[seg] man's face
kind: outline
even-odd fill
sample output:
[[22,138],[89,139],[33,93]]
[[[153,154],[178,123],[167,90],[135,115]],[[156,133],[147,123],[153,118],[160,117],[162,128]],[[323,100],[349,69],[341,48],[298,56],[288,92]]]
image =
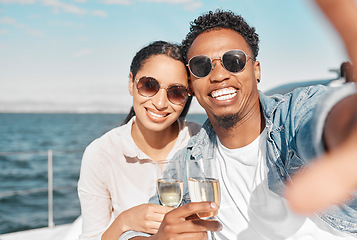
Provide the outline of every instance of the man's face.
[[[260,79],[260,65],[258,61],[247,58],[247,62],[245,68],[240,73],[232,73],[226,70],[219,59],[214,59],[213,62],[214,67],[208,76],[200,78],[190,75],[190,83],[192,88],[199,103],[205,110],[212,123],[228,116],[234,116],[236,122],[250,115],[250,113],[257,104],[259,97],[257,87],[257,79]],[[226,29],[220,29],[202,33],[195,39],[188,52],[188,60],[197,55],[206,55],[211,58],[221,57],[226,52],[230,50],[236,49],[244,51],[248,55],[253,56],[250,48],[243,37],[235,31]]]

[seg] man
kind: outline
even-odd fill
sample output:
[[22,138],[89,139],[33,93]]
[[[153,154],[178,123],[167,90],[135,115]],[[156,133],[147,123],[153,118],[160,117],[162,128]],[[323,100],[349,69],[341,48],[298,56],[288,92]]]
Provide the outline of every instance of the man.
[[[206,239],[206,231],[216,231],[215,238],[221,239],[355,239],[357,230],[357,219],[356,198],[352,199],[340,206],[334,206],[318,215],[312,215],[308,217],[298,215],[292,211],[284,198],[285,186],[297,172],[325,151],[331,151],[342,143],[348,136],[349,131],[356,128],[351,115],[355,114],[357,110],[353,105],[356,95],[355,86],[349,85],[334,89],[318,86],[295,90],[293,93],[283,96],[268,97],[257,90],[257,85],[260,81],[260,65],[256,58],[258,54],[258,34],[240,17],[230,12],[216,11],[197,18],[191,25],[191,30],[182,43],[187,54],[188,66],[190,70],[190,84],[200,105],[205,109],[209,119],[198,134],[190,140],[189,145],[175,156],[185,161],[215,156],[221,189],[221,204],[215,222],[196,219],[193,214],[200,212],[209,212],[217,210],[217,205],[207,202],[186,204],[166,214],[157,233],[149,238],[156,239]],[[184,183],[184,200],[189,201],[187,183]],[[347,116],[343,121],[338,121],[342,116]],[[130,233],[120,239],[129,238]],[[353,123],[346,127],[345,122]],[[353,114],[345,114],[346,110]],[[350,0],[345,0],[342,6]],[[338,3],[333,0],[329,3]],[[186,169],[185,163],[182,167]]]

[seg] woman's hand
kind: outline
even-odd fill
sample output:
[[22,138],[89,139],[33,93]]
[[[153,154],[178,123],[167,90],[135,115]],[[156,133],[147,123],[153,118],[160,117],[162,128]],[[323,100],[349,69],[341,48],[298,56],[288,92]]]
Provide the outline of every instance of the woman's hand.
[[129,209],[121,213],[121,218],[123,222],[125,231],[132,230],[149,233],[152,234],[156,233],[159,228],[162,221],[166,213],[172,210],[173,208],[163,206],[154,204],[142,204],[135,207]]
[[158,205],[154,204],[142,204],[131,208],[121,213],[115,220],[110,227],[106,230],[102,236],[102,240],[113,239],[117,239],[125,232],[131,230],[153,234],[157,232],[164,217],[166,213],[172,210],[172,208]]

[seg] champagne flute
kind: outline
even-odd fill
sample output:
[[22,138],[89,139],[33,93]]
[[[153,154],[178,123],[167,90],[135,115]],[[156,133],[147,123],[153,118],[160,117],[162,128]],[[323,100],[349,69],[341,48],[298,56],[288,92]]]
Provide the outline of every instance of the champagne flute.
[[170,160],[160,161],[156,163],[157,175],[157,188],[160,200],[162,205],[175,208],[179,206],[182,200],[183,196],[183,179],[182,168],[180,163],[181,161],[177,159]]
[[[219,207],[221,198],[220,195],[220,188],[218,179],[218,175],[216,167],[214,158],[200,158],[202,159],[190,160],[187,161],[187,171],[189,194],[192,202],[210,201],[216,203]],[[196,213],[202,219],[215,219],[216,212],[206,212],[202,213]],[[211,232],[211,239],[215,239],[213,232]]]

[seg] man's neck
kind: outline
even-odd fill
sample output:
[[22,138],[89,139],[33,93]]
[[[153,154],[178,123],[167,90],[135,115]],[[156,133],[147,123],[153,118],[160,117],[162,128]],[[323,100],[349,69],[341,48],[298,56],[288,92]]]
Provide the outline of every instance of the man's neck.
[[261,111],[261,107],[258,101],[257,106],[256,106],[245,116],[241,119],[232,127],[228,129],[223,128],[217,125],[215,121],[211,118],[210,120],[222,144],[226,147],[230,149],[240,148],[245,146],[249,144],[255,140],[261,133],[265,127],[265,120]]

